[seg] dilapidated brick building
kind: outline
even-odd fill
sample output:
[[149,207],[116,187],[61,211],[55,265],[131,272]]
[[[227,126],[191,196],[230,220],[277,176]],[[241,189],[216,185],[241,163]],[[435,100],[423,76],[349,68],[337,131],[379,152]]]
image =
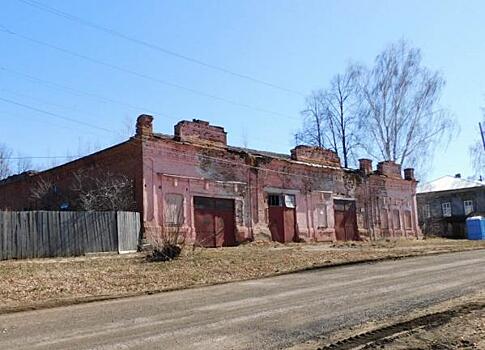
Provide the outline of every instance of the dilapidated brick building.
[[134,185],[133,196],[136,202],[136,209],[142,213],[144,229],[155,231],[174,226],[179,227],[188,239],[204,246],[234,245],[246,240],[259,239],[271,239],[282,242],[305,240],[325,241],[371,239],[386,237],[415,237],[421,234],[417,222],[416,197],[416,182],[413,169],[405,169],[403,179],[400,165],[388,161],[379,163],[374,171],[370,160],[360,159],[358,169],[343,169],[336,153],[326,149],[302,145],[295,147],[288,155],[228,146],[225,129],[200,120],[182,121],[175,125],[173,136],[153,132],[151,116],[142,115],[138,118],[136,135],[123,143],[41,173],[29,173],[16,176],[0,182],[0,207],[15,210],[31,208],[34,204],[29,193],[39,179],[48,178],[56,184],[56,191],[67,193],[74,173],[82,169],[102,174],[108,172],[112,174],[121,173],[131,178]]

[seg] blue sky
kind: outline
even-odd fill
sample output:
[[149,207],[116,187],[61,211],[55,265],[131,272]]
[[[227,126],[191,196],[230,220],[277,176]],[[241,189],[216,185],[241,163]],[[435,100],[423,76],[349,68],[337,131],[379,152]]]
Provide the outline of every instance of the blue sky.
[[[484,1],[291,1],[275,0],[215,1],[105,0],[61,1],[35,0],[90,21],[196,59],[306,94],[314,89],[326,86],[333,75],[343,70],[349,61],[368,63],[388,44],[403,38],[422,49],[426,66],[442,72],[447,81],[441,101],[458,119],[462,132],[447,146],[437,150],[428,179],[460,172],[465,176],[471,175],[468,147],[479,135],[477,126],[484,103],[485,81],[485,57],[483,16],[485,5]],[[304,98],[297,93],[283,91],[194,64],[136,44],[38,9],[18,0],[3,0],[0,17],[0,141],[24,156],[60,156],[81,153],[90,148],[107,146],[121,140],[126,133],[126,123],[143,113],[154,114],[156,131],[171,133],[176,120],[198,118],[226,127],[230,144],[287,153],[293,146],[293,134],[301,125],[299,111],[303,108]],[[145,78],[88,61],[36,43],[25,38],[41,41],[149,77]],[[58,116],[84,121],[99,128],[73,123]],[[184,87],[178,89],[160,81]],[[36,163],[50,162],[39,158]]]

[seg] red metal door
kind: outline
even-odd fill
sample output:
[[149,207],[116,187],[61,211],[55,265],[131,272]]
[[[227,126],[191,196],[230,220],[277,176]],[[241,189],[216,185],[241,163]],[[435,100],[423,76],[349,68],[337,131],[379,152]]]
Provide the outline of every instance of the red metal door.
[[268,222],[273,241],[277,241],[283,243],[294,241],[296,236],[296,228],[295,207],[291,208],[286,205],[284,195],[274,194],[270,194],[268,197]]
[[196,236],[196,242],[202,246],[207,247],[231,246],[236,244],[235,235],[234,210],[234,201],[229,199],[224,199],[204,197],[194,197],[194,212]]
[[349,240],[356,240],[358,239],[356,223],[356,219],[355,202],[351,201],[340,201],[336,200],[334,204],[335,231],[336,235],[336,239],[344,241]]
[[210,210],[206,210],[198,208],[195,208],[194,216],[196,233],[196,241],[198,245],[205,247],[215,247],[216,245],[214,232],[215,230],[214,215]]
[[285,242],[284,226],[284,222],[283,217],[284,208],[280,206],[270,206],[268,210],[269,226],[272,238],[273,241],[277,241],[283,243]]
[[293,208],[285,208],[283,213],[284,227],[284,238],[285,242],[290,242],[294,241],[296,236],[296,232],[295,227],[296,227],[295,218],[295,209]]
[[334,211],[335,225],[335,229],[336,239],[340,241],[346,240],[345,237],[346,237],[345,232],[345,211],[336,210]]
[[215,207],[214,216],[215,226],[216,246],[233,246],[236,244],[235,235],[234,204],[234,201],[227,199],[215,199]]

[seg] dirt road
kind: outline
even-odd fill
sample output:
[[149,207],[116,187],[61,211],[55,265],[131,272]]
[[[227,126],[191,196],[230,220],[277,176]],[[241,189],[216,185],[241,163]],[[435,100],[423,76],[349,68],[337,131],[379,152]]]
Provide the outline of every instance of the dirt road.
[[310,339],[328,334],[336,330],[370,320],[377,320],[401,314],[410,314],[414,310],[485,288],[485,250],[422,257],[371,264],[363,264],[288,275],[270,278],[167,293],[162,294],[0,316],[0,349],[98,349],[102,350],[123,349],[279,349],[302,343]]

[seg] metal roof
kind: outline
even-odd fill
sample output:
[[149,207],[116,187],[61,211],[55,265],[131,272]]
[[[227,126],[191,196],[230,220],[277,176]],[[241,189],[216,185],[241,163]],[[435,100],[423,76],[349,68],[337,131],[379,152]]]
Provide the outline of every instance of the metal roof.
[[469,180],[452,176],[444,176],[437,179],[427,183],[420,184],[417,189],[417,193],[424,193],[446,191],[458,190],[477,187],[485,187],[485,183],[483,182],[473,180]]

